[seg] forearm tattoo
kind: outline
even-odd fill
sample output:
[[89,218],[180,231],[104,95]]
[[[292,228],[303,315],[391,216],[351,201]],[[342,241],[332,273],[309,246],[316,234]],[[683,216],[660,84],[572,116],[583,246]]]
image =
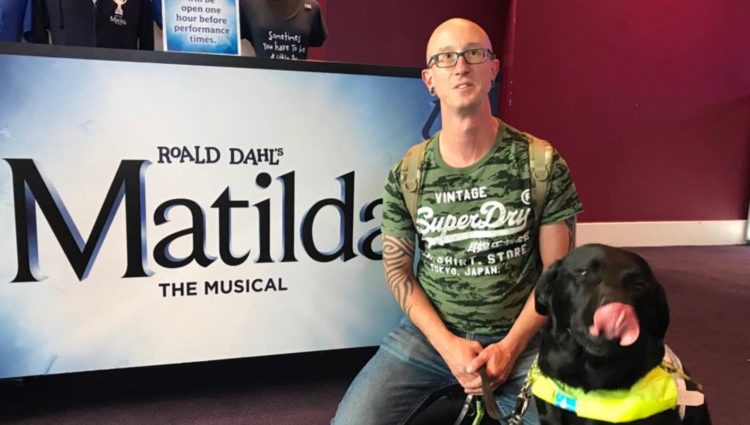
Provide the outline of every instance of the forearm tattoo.
[[565,222],[568,232],[568,251],[572,251],[575,247],[576,237],[576,217],[574,216],[565,220]]
[[409,299],[415,288],[416,281],[411,272],[411,267],[413,266],[414,250],[414,243],[407,239],[401,239],[385,236],[383,242],[383,261],[387,284],[392,292],[397,302],[406,315],[410,318],[410,313],[411,307]]

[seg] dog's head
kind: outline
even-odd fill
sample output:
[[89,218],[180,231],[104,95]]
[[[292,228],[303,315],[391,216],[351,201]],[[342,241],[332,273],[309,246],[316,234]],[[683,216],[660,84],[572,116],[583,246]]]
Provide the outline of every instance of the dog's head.
[[538,281],[534,295],[537,313],[549,316],[548,331],[562,338],[572,338],[588,353],[595,356],[608,356],[628,347],[650,341],[661,343],[665,335],[669,322],[669,312],[665,294],[645,260],[634,253],[605,245],[585,245],[574,250],[553,265]]

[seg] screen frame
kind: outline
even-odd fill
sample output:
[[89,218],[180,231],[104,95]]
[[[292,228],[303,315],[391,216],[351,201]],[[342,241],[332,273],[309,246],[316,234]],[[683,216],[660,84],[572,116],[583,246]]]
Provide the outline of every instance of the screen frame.
[[421,68],[405,67],[307,60],[293,60],[191,53],[156,51],[148,51],[87,47],[37,44],[21,42],[0,42],[0,55],[16,55],[116,61],[153,63],[183,65],[268,69],[275,70],[382,76],[421,78]]

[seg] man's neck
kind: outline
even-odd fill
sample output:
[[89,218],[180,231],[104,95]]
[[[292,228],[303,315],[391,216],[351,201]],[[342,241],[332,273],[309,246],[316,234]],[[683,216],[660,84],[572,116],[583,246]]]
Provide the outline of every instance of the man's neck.
[[498,127],[496,119],[492,116],[488,106],[485,111],[483,107],[471,115],[444,114],[442,120],[442,127],[440,135],[440,153],[444,162],[452,167],[461,168],[469,166],[480,160],[491,148],[497,135]]

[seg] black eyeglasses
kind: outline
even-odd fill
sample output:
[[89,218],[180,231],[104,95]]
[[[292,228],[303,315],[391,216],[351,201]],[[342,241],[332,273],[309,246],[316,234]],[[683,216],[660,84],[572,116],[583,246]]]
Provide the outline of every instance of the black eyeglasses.
[[455,66],[458,62],[459,57],[463,57],[467,64],[479,64],[495,57],[494,53],[490,49],[484,48],[475,48],[471,49],[468,49],[462,52],[442,52],[431,56],[426,66],[430,68],[433,64],[439,68],[446,68]]

